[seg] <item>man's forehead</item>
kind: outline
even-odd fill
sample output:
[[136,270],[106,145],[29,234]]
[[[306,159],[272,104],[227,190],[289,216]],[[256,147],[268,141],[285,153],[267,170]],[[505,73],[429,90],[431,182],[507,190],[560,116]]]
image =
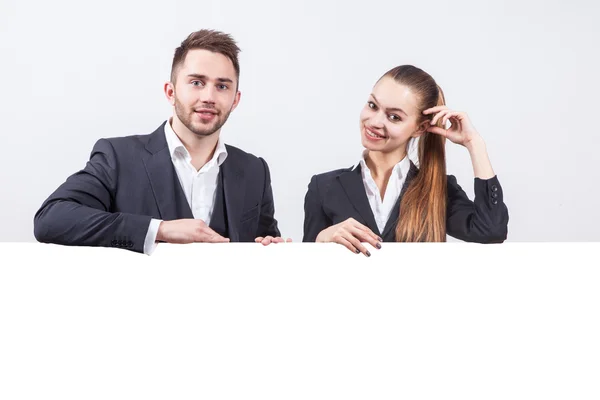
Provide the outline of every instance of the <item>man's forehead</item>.
[[185,70],[185,73],[192,73],[206,75],[220,75],[222,78],[226,76],[232,79],[235,77],[235,69],[231,60],[226,56],[222,54],[200,49],[189,50],[182,64],[182,70]]

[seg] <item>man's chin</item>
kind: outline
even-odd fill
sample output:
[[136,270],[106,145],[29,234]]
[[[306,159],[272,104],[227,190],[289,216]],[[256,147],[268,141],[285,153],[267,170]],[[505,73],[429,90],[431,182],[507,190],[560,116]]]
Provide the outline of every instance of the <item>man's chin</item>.
[[218,131],[218,129],[215,124],[211,124],[211,126],[202,125],[198,126],[197,124],[194,124],[190,130],[191,131],[196,135],[200,137],[204,137],[213,135],[214,133]]
[[203,131],[196,130],[192,131],[196,136],[201,137],[207,137],[212,135],[217,131],[213,130],[209,131]]

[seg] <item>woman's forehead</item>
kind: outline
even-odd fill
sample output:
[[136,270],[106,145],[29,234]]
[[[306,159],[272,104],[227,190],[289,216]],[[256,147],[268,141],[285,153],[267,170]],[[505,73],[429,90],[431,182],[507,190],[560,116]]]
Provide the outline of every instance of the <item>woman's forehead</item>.
[[384,77],[373,87],[373,94],[381,107],[388,108],[399,108],[406,112],[409,115],[418,113],[418,101],[417,97],[411,89],[407,86],[399,83],[390,77]]

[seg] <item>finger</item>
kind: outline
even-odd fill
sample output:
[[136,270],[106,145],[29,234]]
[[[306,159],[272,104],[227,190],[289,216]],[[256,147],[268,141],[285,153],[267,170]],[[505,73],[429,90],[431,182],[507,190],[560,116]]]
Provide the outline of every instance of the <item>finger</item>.
[[286,243],[291,243],[292,241],[292,239],[291,238],[287,238],[286,241]]
[[356,234],[361,235],[361,238],[376,247],[378,243],[383,242],[383,239],[376,234],[370,229],[368,227],[362,226],[358,226],[360,227],[354,227],[354,229],[357,229]]
[[218,243],[221,242],[229,242],[229,239],[222,236],[207,226],[206,226],[202,228],[202,230],[203,236],[207,238],[205,241],[208,242]]
[[435,125],[439,119],[443,117],[450,112],[452,111],[448,110],[443,110],[434,116],[430,123],[431,125]]
[[462,112],[458,112],[454,111],[455,112],[450,112],[445,115],[443,119],[443,124],[445,125],[448,120],[452,118],[456,119],[458,123],[464,118],[464,114]]
[[384,241],[377,235],[368,227],[356,221],[355,220],[351,227],[357,228],[371,236],[375,241],[380,241],[380,242]]
[[255,240],[256,244],[257,243],[263,242],[261,241],[265,238],[261,237],[257,237]]
[[362,226],[362,231],[365,232],[377,242],[383,242],[383,239],[372,231],[371,229],[365,226]]
[[352,228],[355,230],[351,233],[363,242],[367,242],[368,243],[372,246],[380,250],[381,246],[381,245],[379,241],[367,232],[363,230],[356,228]]
[[218,234],[214,234],[216,235],[209,236],[207,240],[205,240],[205,242],[210,243],[226,243],[230,241],[230,239],[229,238],[225,238]]
[[360,240],[350,234],[349,235],[349,236],[345,238],[357,249],[366,256],[369,257],[372,255],[370,253],[365,246],[360,243]]
[[427,129],[427,131],[432,133],[440,135],[444,137],[447,137],[447,130],[436,126],[432,126]]
[[356,254],[360,254],[360,251],[353,246],[349,241],[342,237],[339,237],[335,242],[343,245],[347,248],[352,252]]
[[266,236],[262,241],[261,243],[265,246],[266,246],[271,243],[272,243],[272,242],[274,238],[271,236]]
[[435,113],[442,110],[447,109],[448,107],[444,105],[439,105],[441,106],[436,106],[425,110],[424,109],[423,114],[427,115],[430,114]]
[[280,243],[284,242],[284,239],[280,237],[277,237],[273,238],[272,242],[275,243]]

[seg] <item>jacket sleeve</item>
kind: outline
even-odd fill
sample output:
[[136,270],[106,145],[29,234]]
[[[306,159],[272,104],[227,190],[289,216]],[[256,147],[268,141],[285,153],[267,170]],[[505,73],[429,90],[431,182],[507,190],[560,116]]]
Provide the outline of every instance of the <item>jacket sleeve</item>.
[[325,213],[322,206],[322,201],[319,190],[317,176],[313,176],[309,184],[304,203],[304,229],[303,242],[315,242],[318,235],[322,230],[327,228],[332,225],[332,221],[330,219]]
[[257,236],[261,236],[263,237],[267,236],[280,237],[281,235],[278,227],[278,223],[274,216],[275,209],[269,168],[268,165],[264,159],[260,158],[260,159],[264,167],[265,179],[264,188],[258,227]]
[[467,242],[488,243],[501,243],[507,239],[509,217],[507,207],[504,202],[502,189],[497,176],[487,179],[474,178],[474,201],[470,200],[453,175],[448,175],[447,231],[448,235]]
[[118,247],[142,253],[146,234],[152,217],[111,211],[117,188],[118,176],[118,161],[112,144],[107,139],[100,139],[95,145],[84,169],[72,175],[47,198],[34,216],[34,236],[39,242],[65,245],[111,247]]

